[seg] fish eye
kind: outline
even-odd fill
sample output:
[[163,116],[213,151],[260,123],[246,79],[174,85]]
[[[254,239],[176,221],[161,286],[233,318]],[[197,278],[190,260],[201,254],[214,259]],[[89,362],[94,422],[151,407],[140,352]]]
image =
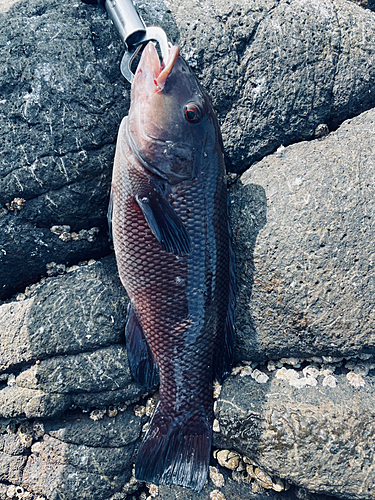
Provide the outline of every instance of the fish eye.
[[201,108],[197,103],[193,102],[189,102],[189,103],[185,105],[184,110],[185,118],[191,123],[200,123],[203,118],[203,112]]

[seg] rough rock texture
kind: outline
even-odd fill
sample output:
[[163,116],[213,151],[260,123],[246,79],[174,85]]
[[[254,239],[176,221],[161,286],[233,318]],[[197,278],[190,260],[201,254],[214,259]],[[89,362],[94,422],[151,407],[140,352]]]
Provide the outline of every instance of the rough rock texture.
[[375,352],[374,311],[375,280],[374,275],[375,252],[373,243],[375,238],[374,206],[375,192],[373,180],[375,175],[375,110],[371,110],[344,123],[337,131],[322,139],[293,145],[266,158],[249,169],[232,189],[232,217],[237,259],[238,293],[237,321],[238,329],[238,358],[261,359],[287,356],[306,357],[326,355],[335,356],[348,356],[363,352]]
[[0,341],[2,348],[0,355],[0,370],[14,370],[17,366],[35,362],[50,356],[70,354],[94,350],[106,346],[123,342],[123,331],[126,314],[127,297],[118,277],[115,260],[112,256],[88,266],[83,266],[65,275],[49,278],[38,286],[24,300],[9,302],[0,306]]
[[[19,212],[0,217],[0,273],[3,278],[0,288],[0,298],[6,298],[44,273],[47,262],[75,263],[89,256],[97,258],[109,252],[106,230],[105,216],[117,128],[129,105],[129,86],[120,75],[119,64],[123,51],[119,38],[102,10],[76,1],[33,0],[15,4],[0,20],[1,101],[0,128],[3,147],[0,168],[0,204],[5,206],[18,197],[27,201]],[[189,8],[177,0],[167,4],[159,0],[140,4],[140,9],[146,20],[163,25],[172,41],[179,41],[186,57],[210,93],[221,121],[229,169],[236,172],[244,171],[252,162],[273,151],[282,144],[313,137],[316,127],[323,122],[335,127],[343,120],[374,105],[375,14],[345,0],[317,2],[248,0],[245,4],[220,0],[189,3]],[[60,242],[48,229],[55,224],[70,225],[74,232],[98,226],[101,230],[94,245],[84,241]],[[29,261],[29,271],[26,276],[20,264]]]
[[[121,44],[105,15],[100,9],[89,9],[80,2],[50,0],[16,3],[0,20],[0,57],[2,70],[0,75],[1,103],[0,123],[2,150],[2,160],[0,164],[0,202],[4,207],[18,197],[27,201],[22,209],[0,217],[0,273],[1,277],[0,298],[7,297],[44,273],[47,262],[75,263],[88,257],[98,257],[110,252],[105,221],[115,141],[118,125],[125,113],[129,102],[125,81],[120,75]],[[101,230],[94,244],[86,241],[62,241],[48,230],[55,224],[69,225],[76,232],[98,226]],[[28,261],[28,274],[22,267]]]
[[135,441],[139,436],[141,428],[141,420],[130,410],[114,418],[106,417],[96,423],[88,417],[80,414],[72,414],[63,420],[47,424],[45,428],[46,433],[41,441],[37,441],[31,448],[31,454],[23,471],[23,485],[30,491],[44,495],[49,499],[76,499],[79,493],[79,498],[101,500],[107,498],[113,493],[121,489],[124,483],[130,479]]
[[174,33],[169,24],[168,9],[178,28],[182,51],[189,63],[197,72],[205,88],[209,91],[221,122],[228,167],[231,171],[242,172],[254,161],[273,151],[280,145],[313,138],[317,126],[323,122],[334,128],[345,119],[374,106],[375,18],[372,12],[345,0],[303,1],[251,0],[245,1],[210,0],[189,2],[188,9],[183,2],[171,1],[167,4],[148,0],[139,2],[144,18],[156,20],[169,32]]
[[217,445],[221,446],[226,445],[241,451],[254,460],[263,468],[271,473],[276,473],[289,482],[298,484],[316,492],[323,492],[352,500],[361,499],[373,500],[375,492],[375,470],[373,466],[375,455],[375,413],[374,409],[375,387],[375,377],[366,377],[365,387],[353,388],[344,375],[335,375],[337,382],[336,387],[328,387],[320,383],[315,387],[296,388],[289,385],[288,381],[277,378],[277,373],[265,384],[259,384],[250,377],[232,377],[224,384],[218,404],[216,413],[221,431],[221,436],[215,433]]
[[[0,500],[22,498],[121,500],[130,492],[137,500],[145,498],[145,485],[137,491],[130,474],[145,417],[130,404],[146,394],[131,378],[123,344],[127,298],[119,281],[113,255],[91,265],[65,270],[65,266],[102,257],[112,252],[107,233],[106,212],[117,128],[129,105],[129,88],[118,68],[124,48],[104,12],[79,0],[3,0],[1,6],[0,25],[0,300],[5,300],[0,309]],[[374,372],[363,379],[360,362],[350,368],[331,357],[358,355],[363,362],[374,347],[372,299],[373,293],[373,243],[374,111],[354,119],[323,139],[291,146],[251,167],[239,184],[232,186],[232,216],[238,267],[238,359],[323,356],[335,363],[331,371],[323,365],[317,376],[298,377],[285,368],[277,378],[261,366],[258,372],[247,365],[239,372],[253,376],[228,379],[217,408],[221,434],[215,433],[215,445],[235,449],[252,457],[276,481],[280,475],[293,484],[287,492],[266,491],[240,472],[236,475],[212,462],[218,471],[200,494],[183,489],[163,487],[158,491],[160,500],[182,499],[327,500],[325,493],[353,500],[373,500]],[[326,0],[207,0],[191,2],[148,0],[137,4],[147,23],[163,25],[171,41],[176,42],[211,96],[221,122],[229,169],[238,173],[282,145],[322,136],[350,117],[374,106],[375,13],[363,8],[366,1]],[[31,286],[44,275],[53,276]],[[288,359],[296,368],[299,360]]]
[[2,348],[0,356],[0,366],[3,378],[0,387],[0,416],[8,418],[23,417],[49,417],[60,415],[73,404],[85,408],[115,404],[135,399],[142,394],[142,390],[131,378],[124,341],[125,309],[127,298],[118,277],[114,256],[88,266],[80,267],[63,276],[53,277],[38,285],[26,299],[0,305],[0,336]]

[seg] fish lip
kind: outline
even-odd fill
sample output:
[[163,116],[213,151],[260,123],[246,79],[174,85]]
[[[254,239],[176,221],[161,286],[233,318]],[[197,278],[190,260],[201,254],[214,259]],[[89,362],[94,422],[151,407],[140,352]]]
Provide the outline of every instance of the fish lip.
[[166,81],[174,66],[174,65],[180,54],[180,50],[178,46],[173,46],[170,48],[168,60],[166,62],[162,61],[165,65],[161,72],[156,80],[158,89],[156,90],[158,91],[162,90],[164,88]]

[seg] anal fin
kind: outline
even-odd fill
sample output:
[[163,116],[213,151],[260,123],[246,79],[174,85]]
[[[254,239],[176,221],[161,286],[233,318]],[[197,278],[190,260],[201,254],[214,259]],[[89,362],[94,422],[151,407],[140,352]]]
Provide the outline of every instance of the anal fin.
[[131,372],[135,380],[148,389],[156,387],[159,383],[159,372],[158,367],[137,316],[131,303],[129,302],[127,320],[125,330],[126,343],[129,363]]

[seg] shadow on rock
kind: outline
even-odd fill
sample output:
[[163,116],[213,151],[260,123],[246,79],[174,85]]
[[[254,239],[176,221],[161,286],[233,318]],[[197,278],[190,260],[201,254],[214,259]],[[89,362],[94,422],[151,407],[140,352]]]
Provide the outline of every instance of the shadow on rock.
[[[238,313],[242,308],[248,309],[251,298],[254,281],[254,274],[256,271],[254,264],[254,250],[258,234],[267,222],[267,199],[265,190],[262,186],[255,184],[242,185],[240,181],[231,186],[230,193],[231,204],[230,207],[230,217],[233,236],[233,245],[236,256],[237,295],[237,317],[240,316]],[[250,341],[256,343],[255,325],[250,315],[246,324],[241,324],[237,326],[237,332],[241,332],[237,337],[237,360],[240,360],[243,348],[242,336],[246,336],[246,344]]]

